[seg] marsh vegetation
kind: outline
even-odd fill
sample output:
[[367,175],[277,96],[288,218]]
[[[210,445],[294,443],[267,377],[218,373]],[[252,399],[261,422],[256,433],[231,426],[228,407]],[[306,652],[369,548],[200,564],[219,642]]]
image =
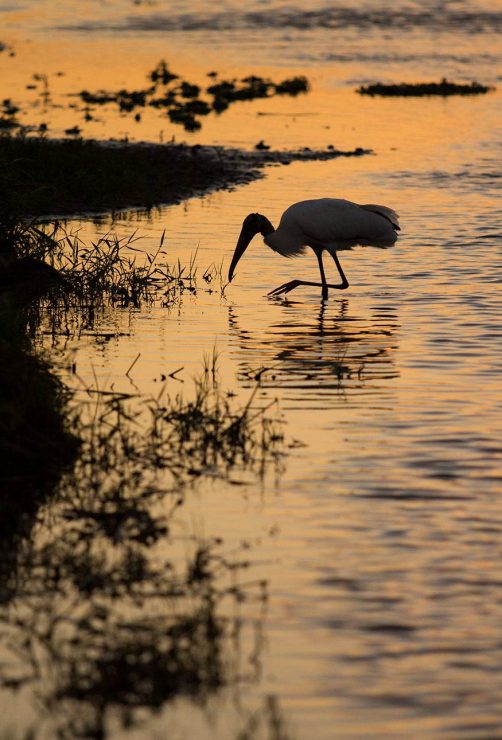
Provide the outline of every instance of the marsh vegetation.
[[[101,737],[114,722],[125,727],[135,723],[137,710],[157,709],[176,696],[189,695],[200,701],[219,688],[245,679],[236,667],[242,660],[231,637],[237,627],[235,608],[242,610],[246,601],[259,602],[266,598],[266,584],[247,579],[241,586],[239,574],[250,567],[248,560],[226,552],[224,542],[191,537],[185,567],[180,565],[179,546],[185,540],[176,524],[177,512],[195,479],[207,474],[225,476],[235,469],[254,469],[262,475],[267,464],[276,464],[283,443],[279,424],[250,405],[236,409],[219,386],[214,363],[195,382],[195,401],[184,401],[181,397],[144,399],[86,389],[90,400],[72,405],[73,427],[81,443],[75,466],[65,474],[53,493],[32,514],[31,529],[16,541],[15,557],[2,558],[2,607],[0,613],[0,634],[4,657],[0,678],[1,685],[16,691],[26,687],[43,707],[47,722],[61,737]],[[22,501],[10,505],[21,519],[26,512]]]
[[93,107],[115,103],[123,114],[135,112],[136,117],[141,115],[138,110],[147,106],[164,110],[172,123],[182,125],[186,131],[196,131],[202,127],[201,119],[212,112],[220,114],[237,101],[247,101],[279,95],[295,95],[308,92],[309,84],[305,76],[289,78],[276,83],[268,79],[253,75],[240,79],[222,80],[215,71],[208,74],[212,83],[203,88],[199,85],[183,80],[169,69],[165,60],[161,60],[148,75],[151,85],[145,89],[133,91],[121,90],[117,92],[98,91],[93,93],[86,90],[79,92],[81,100],[87,105],[86,114],[92,116]]
[[[208,72],[205,84],[196,84],[183,79],[170,70],[165,60],[161,60],[145,77],[148,86],[133,90],[123,89],[113,91],[101,89],[92,91],[86,89],[69,93],[70,103],[67,99],[63,105],[80,113],[79,123],[64,130],[69,137],[79,137],[82,133],[82,125],[95,119],[99,112],[116,109],[122,117],[130,116],[136,123],[140,123],[144,110],[153,109],[164,115],[174,126],[181,126],[187,133],[201,130],[203,119],[211,114],[220,115],[235,103],[279,96],[296,96],[309,92],[310,84],[305,76],[294,76],[274,83],[271,79],[252,74],[242,78],[221,79],[216,72]],[[0,130],[17,130],[26,133],[35,131],[44,136],[50,127],[45,121],[36,126],[21,123],[16,116],[21,108],[10,99],[4,99],[0,109]],[[35,73],[26,87],[37,95],[47,112],[56,105],[52,100],[49,78],[46,73]],[[81,105],[71,102],[71,98],[77,98]]]
[[40,137],[4,136],[0,138],[0,196],[15,212],[39,217],[43,214],[58,215],[79,212],[100,212],[135,207],[150,208],[158,203],[178,202],[183,198],[249,179],[254,174],[236,166],[222,151],[181,145],[130,145],[119,143],[100,144],[96,142],[79,140],[48,141]]
[[[206,477],[228,479],[236,470],[260,477],[282,468],[285,444],[278,410],[257,406],[254,391],[243,406],[220,383],[216,356],[207,359],[189,394],[169,393],[165,383],[156,397],[120,393],[96,387],[68,390],[31,351],[28,340],[43,323],[75,329],[106,305],[118,301],[123,308],[162,298],[166,306],[181,300],[184,290],[197,291],[197,267],[194,258],[188,266],[158,267],[147,256],[140,265],[124,255],[124,245],[117,239],[102,239],[90,247],[56,227],[3,223],[3,269],[27,259],[48,264],[64,280],[64,288],[22,301],[3,295],[2,327],[11,326],[2,341],[3,358],[0,402],[4,423],[0,437],[0,453],[11,464],[2,467],[2,528],[0,604],[1,686],[13,692],[26,691],[41,712],[40,721],[49,733],[62,737],[103,737],[112,729],[131,727],[148,711],[157,711],[176,696],[191,696],[201,704],[217,689],[251,680],[244,653],[257,647],[235,641],[245,603],[265,604],[266,583],[239,577],[251,564],[240,554],[226,552],[224,541],[180,533],[177,514],[196,482]],[[207,270],[201,276],[206,287],[218,273]],[[180,560],[180,546],[188,554]]]

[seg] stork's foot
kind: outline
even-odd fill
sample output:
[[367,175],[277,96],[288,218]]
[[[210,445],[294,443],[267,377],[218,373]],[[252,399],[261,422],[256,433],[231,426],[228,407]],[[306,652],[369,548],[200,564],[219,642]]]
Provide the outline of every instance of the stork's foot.
[[322,288],[322,297],[324,301],[328,296],[328,288],[339,290],[343,290],[350,286],[346,278],[340,285],[336,285],[325,283],[320,283],[300,280],[296,279],[288,282],[271,291],[266,295],[271,296],[276,296],[289,293],[291,291],[302,285]]
[[292,280],[274,289],[267,294],[269,296],[275,296],[283,294],[286,294],[291,291],[303,284],[303,281],[299,280]]

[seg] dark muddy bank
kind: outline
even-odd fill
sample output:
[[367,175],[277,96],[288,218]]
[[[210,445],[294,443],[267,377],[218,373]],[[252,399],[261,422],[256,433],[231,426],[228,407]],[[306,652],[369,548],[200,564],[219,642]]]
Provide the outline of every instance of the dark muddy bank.
[[307,147],[294,151],[273,151],[266,149],[249,151],[197,145],[108,142],[104,143],[82,140],[52,140],[5,136],[0,139],[0,203],[7,207],[11,204],[19,214],[36,218],[51,215],[70,215],[76,213],[114,211],[129,208],[150,208],[156,205],[173,203],[214,190],[231,188],[262,176],[264,166],[275,164],[286,165],[294,161],[326,160],[342,156],[360,156],[371,152],[361,148],[342,152],[331,147],[324,150],[312,150]]

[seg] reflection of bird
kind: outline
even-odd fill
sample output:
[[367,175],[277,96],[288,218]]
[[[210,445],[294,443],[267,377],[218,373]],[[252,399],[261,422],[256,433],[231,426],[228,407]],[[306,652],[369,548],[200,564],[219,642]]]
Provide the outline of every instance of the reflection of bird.
[[[237,264],[253,237],[259,232],[263,235],[265,244],[284,256],[291,257],[302,254],[307,246],[311,247],[317,256],[321,278],[321,283],[299,280],[292,280],[271,291],[269,295],[285,294],[301,285],[322,286],[322,298],[327,299],[328,288],[345,289],[349,284],[344,274],[337,255],[337,251],[349,249],[357,245],[384,247],[391,246],[397,239],[397,232],[400,228],[397,214],[390,208],[378,205],[360,205],[343,199],[323,198],[298,202],[289,207],[282,215],[279,226],[276,230],[266,217],[257,213],[250,214],[245,218],[230,267],[228,277],[231,282]],[[342,281],[339,285],[327,284],[321,255],[325,249],[334,259]]]
[[291,408],[327,408],[331,399],[343,391],[345,399],[353,405],[365,404],[370,396],[382,406],[389,388],[388,382],[399,375],[395,365],[399,326],[395,308],[386,301],[369,312],[360,315],[352,313],[348,299],[343,297],[339,301],[327,302],[323,301],[315,309],[306,307],[300,314],[287,302],[277,305],[271,319],[268,311],[253,315],[253,326],[245,324],[248,314],[235,305],[228,306],[229,331],[232,338],[231,355],[239,367],[238,379],[247,387],[259,380],[261,388],[271,399],[274,393],[279,393]]

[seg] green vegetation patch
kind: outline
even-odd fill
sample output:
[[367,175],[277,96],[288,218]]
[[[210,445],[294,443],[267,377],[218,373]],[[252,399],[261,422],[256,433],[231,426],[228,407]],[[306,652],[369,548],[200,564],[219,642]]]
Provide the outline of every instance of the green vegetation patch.
[[494,89],[494,88],[481,84],[475,81],[468,83],[453,83],[444,78],[440,82],[410,83],[391,84],[377,83],[371,85],[358,87],[357,92],[362,95],[394,97],[412,97],[441,96],[445,97],[455,95],[475,95],[484,94]]

